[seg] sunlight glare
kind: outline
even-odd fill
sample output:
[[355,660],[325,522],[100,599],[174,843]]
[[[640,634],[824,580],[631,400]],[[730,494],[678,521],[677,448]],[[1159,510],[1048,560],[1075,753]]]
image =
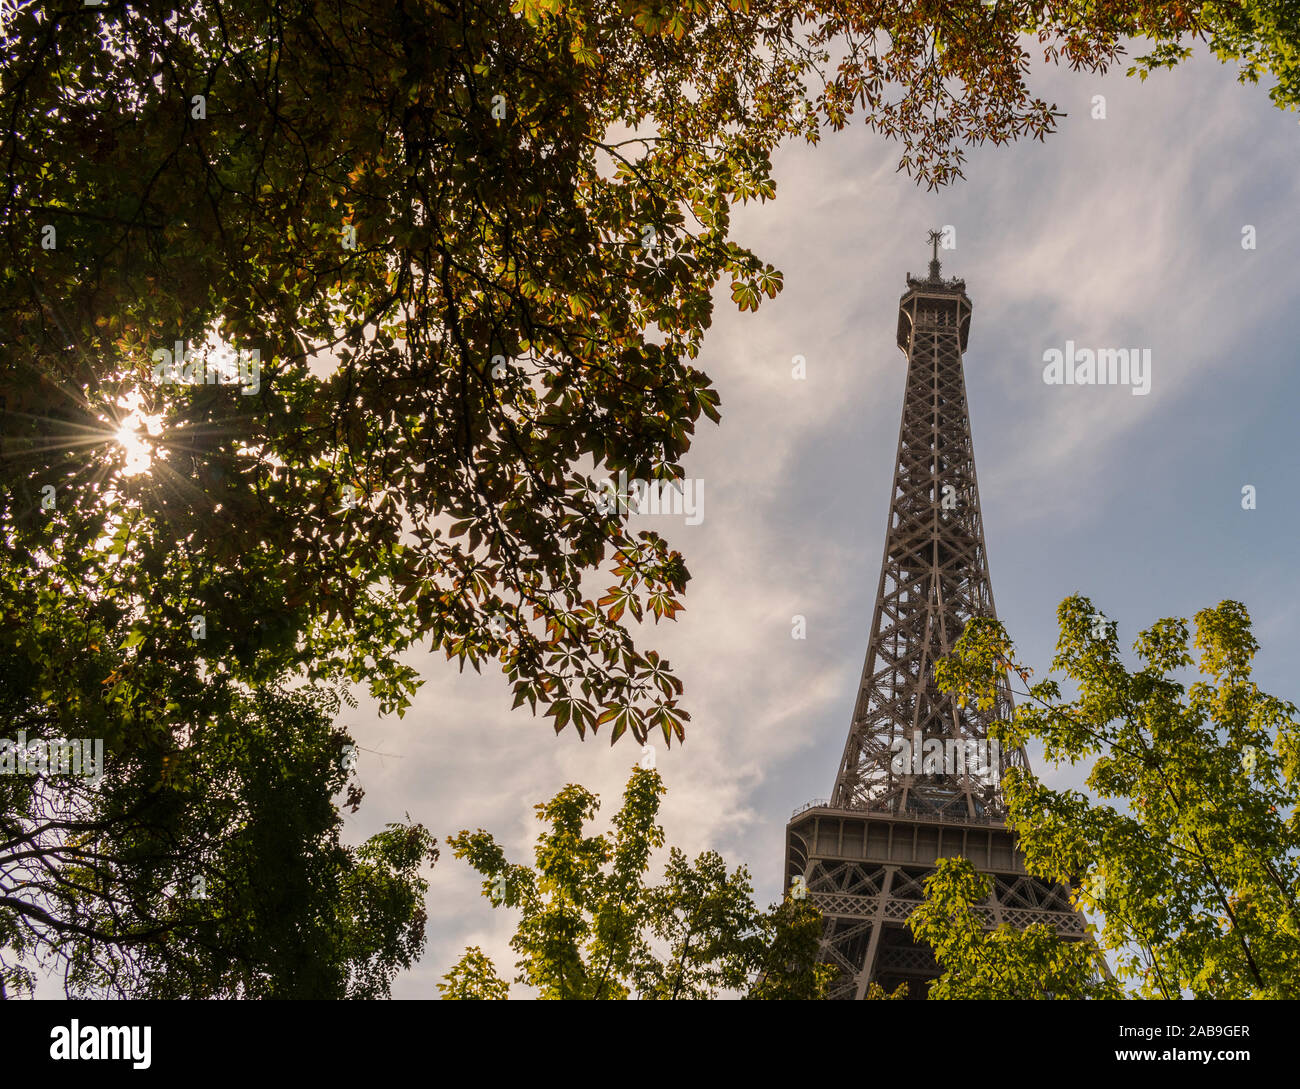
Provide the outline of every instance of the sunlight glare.
[[113,438],[126,454],[126,464],[121,472],[121,476],[132,476],[148,472],[153,463],[154,447],[148,438],[158,436],[161,432],[161,415],[152,416],[142,412],[140,395],[136,393],[119,402],[119,407],[130,409],[129,414],[120,420]]

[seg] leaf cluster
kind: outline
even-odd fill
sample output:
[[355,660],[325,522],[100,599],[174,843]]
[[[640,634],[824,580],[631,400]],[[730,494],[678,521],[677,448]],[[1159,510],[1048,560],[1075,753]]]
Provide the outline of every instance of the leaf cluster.
[[[665,787],[655,771],[636,767],[630,776],[612,835],[586,835],[583,828],[596,814],[599,799],[580,786],[569,785],[536,810],[548,829],[537,837],[534,867],[508,863],[504,852],[487,831],[463,832],[448,839],[457,857],[467,860],[484,878],[483,891],[496,907],[518,910],[519,920],[510,945],[518,955],[515,982],[530,985],[541,999],[582,1000],[697,1000],[737,991],[757,1000],[822,998],[834,969],[818,962],[821,916],[810,903],[790,900],[763,912],[754,905],[748,872],[743,866],[731,872],[718,854],[704,851],[693,862],[672,846],[662,883],[652,885],[645,881],[652,851],[664,845],[663,829],[654,822]],[[508,989],[482,951],[474,946],[444,977],[439,989],[447,999],[504,999]]]

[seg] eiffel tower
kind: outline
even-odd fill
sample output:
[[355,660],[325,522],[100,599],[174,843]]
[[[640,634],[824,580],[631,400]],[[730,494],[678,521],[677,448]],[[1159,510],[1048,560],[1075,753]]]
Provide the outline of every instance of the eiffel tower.
[[831,800],[810,803],[794,813],[786,832],[786,886],[816,903],[826,919],[821,958],[841,969],[830,997],[862,1000],[873,981],[890,991],[907,981],[909,998],[923,998],[940,971],[928,947],[914,942],[903,921],[924,900],[923,881],[940,857],[963,855],[993,880],[993,894],[977,911],[988,927],[1049,922],[1062,937],[1085,939],[1084,921],[1071,905],[1068,890],[1027,875],[1013,830],[1007,826],[1000,782],[1008,766],[1029,767],[1022,749],[1003,753],[988,737],[988,723],[1011,718],[1013,700],[1004,677],[994,707],[983,712],[940,692],[933,677],[936,660],[949,653],[971,617],[996,617],[980,511],[962,362],[973,310],[962,279],[940,279],[939,233],[931,231],[932,255],[927,279],[908,276],[898,310],[897,345],[907,355],[908,367],[888,525],[869,642],[852,721]]

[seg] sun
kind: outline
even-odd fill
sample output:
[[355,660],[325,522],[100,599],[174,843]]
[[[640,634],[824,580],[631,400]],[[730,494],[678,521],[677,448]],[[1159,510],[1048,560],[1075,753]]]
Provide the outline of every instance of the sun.
[[126,454],[127,460],[122,472],[122,476],[132,476],[149,470],[152,464],[152,448],[138,432],[140,420],[128,420],[121,422],[114,435],[115,440]]
[[120,419],[113,434],[113,439],[126,456],[126,464],[120,472],[121,476],[133,476],[149,472],[152,466],[154,457],[154,445],[150,438],[161,433],[161,416],[150,416],[142,411],[137,395],[119,402],[119,407],[129,409],[128,414]]

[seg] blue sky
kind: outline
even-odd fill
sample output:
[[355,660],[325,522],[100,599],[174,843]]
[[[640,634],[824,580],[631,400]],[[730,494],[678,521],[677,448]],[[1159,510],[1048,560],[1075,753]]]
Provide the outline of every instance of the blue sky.
[[[737,210],[735,237],[785,273],[785,290],[755,313],[738,314],[723,285],[701,361],[722,395],[723,425],[704,428],[686,462],[689,476],[705,481],[703,522],[658,515],[653,526],[683,552],[693,576],[678,622],[644,630],[684,680],[692,719],[685,747],[657,745],[656,761],[669,789],[660,815],[670,842],[693,854],[709,848],[750,869],[761,903],[779,898],[785,823],[796,805],[829,794],[851,715],[878,579],[906,364],[893,339],[904,274],[925,272],[928,228],[954,225],[958,246],[941,254],[945,274],[963,277],[975,308],[965,373],[997,611],[1038,676],[1047,670],[1056,638],[1055,610],[1063,597],[1081,591],[1118,624],[1123,646],[1158,617],[1191,615],[1228,597],[1247,604],[1261,645],[1255,678],[1266,691],[1297,702],[1297,496],[1296,260],[1300,247],[1300,125],[1212,58],[1201,54],[1177,70],[1138,80],[1035,68],[1031,87],[1068,114],[1046,142],[970,150],[965,180],[934,194],[894,172],[900,149],[857,124],[814,147],[790,146],[776,156],[777,200]],[[429,946],[420,964],[395,982],[396,997],[436,997],[436,981],[469,944],[479,944],[511,979],[514,912],[490,907],[469,867],[450,856],[444,837],[463,828],[493,831],[513,861],[532,862],[535,805],[572,781],[601,794],[604,829],[639,750],[628,736],[614,748],[510,709],[511,695],[499,673],[459,675],[440,655],[410,655],[427,680],[405,718],[380,717],[370,702],[343,718],[363,749],[357,770],[367,798],[346,832],[354,842],[407,812],[444,840],[443,858],[429,875]],[[1138,347],[1152,350],[1152,391],[1043,384],[1043,352],[1071,340],[1081,347]],[[1031,749],[1035,769],[1054,785],[1079,783],[1079,772],[1046,767]],[[1257,510],[1241,510],[1241,488],[1256,486]],[[807,639],[791,639],[793,615],[807,617]],[[793,356],[806,357],[807,380],[791,378]],[[1242,226],[1255,226],[1257,249],[1242,249]],[[1106,95],[1106,119],[1091,117],[1095,94]]]

